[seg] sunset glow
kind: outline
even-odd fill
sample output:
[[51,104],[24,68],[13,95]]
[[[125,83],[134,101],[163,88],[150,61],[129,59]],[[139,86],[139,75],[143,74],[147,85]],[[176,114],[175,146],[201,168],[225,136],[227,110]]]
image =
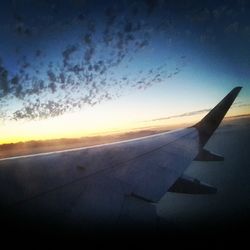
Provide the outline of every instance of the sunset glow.
[[[0,131],[0,144],[8,143],[23,142],[33,140],[42,140],[64,138],[77,138],[87,136],[103,135],[147,129],[172,129],[189,126],[199,121],[207,112],[202,112],[198,114],[189,115],[184,113],[173,113],[173,109],[170,112],[159,107],[158,111],[150,113],[144,112],[142,103],[139,108],[135,106],[134,109],[129,109],[125,106],[120,106],[116,103],[113,105],[107,103],[106,105],[93,107],[80,112],[76,112],[71,114],[67,114],[57,117],[39,121],[20,121],[18,122],[14,121],[1,124]],[[235,105],[228,112],[227,116],[235,116],[239,115],[250,114],[250,106],[239,107]],[[178,110],[178,104],[174,104]],[[216,105],[216,102],[210,105]],[[175,118],[170,116],[174,114]],[[194,110],[199,112],[199,109]]]
[[63,0],[61,5],[50,6],[46,1],[39,3],[35,1],[27,7],[27,2],[6,1],[1,8],[0,20],[2,27],[1,31],[0,60],[0,144],[61,138],[74,138],[149,129],[171,129],[188,126],[198,121],[226,95],[234,86],[242,86],[243,88],[236,102],[226,116],[236,116],[250,113],[249,35],[248,10],[242,6],[238,6],[242,14],[236,18],[232,13],[236,7],[229,6],[226,13],[219,3],[210,6],[206,11],[197,6],[197,11],[185,10],[174,5],[169,5],[163,1],[155,1],[153,5],[149,1],[118,3],[113,1],[93,2],[79,1],[78,5]]

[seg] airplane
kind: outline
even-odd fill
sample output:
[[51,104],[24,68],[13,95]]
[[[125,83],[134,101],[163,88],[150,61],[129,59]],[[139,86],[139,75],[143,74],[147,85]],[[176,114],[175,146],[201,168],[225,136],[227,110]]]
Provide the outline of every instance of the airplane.
[[204,147],[219,125],[240,91],[242,87],[235,87],[202,119],[191,127],[156,134],[139,138],[93,146],[53,152],[5,158],[0,160],[0,209],[1,225],[4,221],[8,226],[20,221],[20,226],[31,222],[37,226],[42,225],[63,225],[75,227],[79,226],[85,229],[91,228],[121,225],[156,225],[158,217],[156,210],[156,205],[167,192],[171,192],[191,194],[215,194],[217,189],[196,179],[183,174],[192,161],[223,161],[223,157],[208,151]]

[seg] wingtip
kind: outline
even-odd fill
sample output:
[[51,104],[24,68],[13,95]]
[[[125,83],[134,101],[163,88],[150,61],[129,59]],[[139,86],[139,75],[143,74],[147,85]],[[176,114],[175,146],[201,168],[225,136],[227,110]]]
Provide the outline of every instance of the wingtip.
[[243,87],[242,86],[238,86],[233,89],[234,90],[237,91],[235,90],[240,91]]
[[236,98],[243,87],[242,86],[238,86],[234,88],[230,91],[229,95],[235,96],[233,97]]
[[199,122],[193,126],[198,129],[199,133],[200,141],[200,146],[203,147],[214,132],[217,128],[224,117],[228,110],[231,106],[242,88],[241,86],[236,86],[238,87],[233,88],[213,109]]

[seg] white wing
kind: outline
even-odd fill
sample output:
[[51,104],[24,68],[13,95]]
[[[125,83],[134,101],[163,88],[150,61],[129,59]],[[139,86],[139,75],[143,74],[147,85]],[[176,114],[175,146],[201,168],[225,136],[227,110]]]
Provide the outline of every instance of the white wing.
[[218,126],[238,94],[241,88],[237,86],[227,96],[198,123],[192,127],[184,129],[121,142],[83,148],[79,149],[21,157],[17,157],[1,160],[0,165],[0,191],[1,215],[20,218],[48,223],[52,221],[56,223],[77,224],[84,225],[124,223],[133,221],[148,222],[155,221],[156,215],[154,203],[158,202],[167,191],[190,193],[215,193],[214,188],[182,175],[185,170],[194,159],[201,160],[222,160],[222,158],[203,149],[205,144]]

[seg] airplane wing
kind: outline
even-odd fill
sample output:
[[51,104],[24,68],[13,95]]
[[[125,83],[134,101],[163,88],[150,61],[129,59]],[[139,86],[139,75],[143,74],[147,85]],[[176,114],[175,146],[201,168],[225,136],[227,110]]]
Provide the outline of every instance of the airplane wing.
[[1,216],[8,218],[17,218],[26,222],[27,220],[51,224],[56,223],[87,226],[94,225],[115,225],[121,223],[154,223],[157,217],[155,205],[167,191],[195,194],[208,194],[216,192],[216,188],[182,174],[193,160],[208,161],[223,160],[223,158],[204,149],[205,145],[220,123],[240,91],[242,87],[236,87],[198,123],[191,127],[179,130],[161,133],[141,138],[101,145],[41,154],[9,158],[0,160],[0,200]]

